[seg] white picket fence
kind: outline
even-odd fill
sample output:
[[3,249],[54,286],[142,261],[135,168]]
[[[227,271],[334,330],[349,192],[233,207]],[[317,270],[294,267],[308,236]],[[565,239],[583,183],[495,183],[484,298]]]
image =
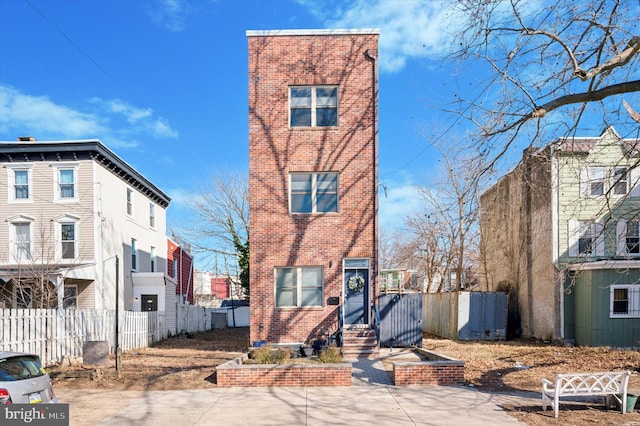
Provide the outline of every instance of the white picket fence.
[[[45,366],[56,364],[67,358],[73,359],[82,357],[83,346],[86,341],[108,341],[110,354],[114,352],[115,332],[115,310],[65,310],[43,309],[0,309],[0,351],[12,351],[33,353],[39,355]],[[198,306],[176,304],[175,323],[173,318],[165,318],[164,312],[145,312],[121,311],[119,318],[119,347],[122,352],[150,346],[154,343],[184,331],[195,333],[211,330],[212,309]]]
[[[33,353],[39,355],[44,365],[56,364],[67,358],[77,358],[82,356],[82,349],[85,341],[108,341],[109,349],[113,354],[115,338],[115,311],[105,310],[64,310],[42,309],[0,309],[0,351],[13,351]],[[143,312],[121,311],[119,319],[119,348],[123,351],[146,347],[167,337],[168,330],[164,327],[165,319],[161,312]]]

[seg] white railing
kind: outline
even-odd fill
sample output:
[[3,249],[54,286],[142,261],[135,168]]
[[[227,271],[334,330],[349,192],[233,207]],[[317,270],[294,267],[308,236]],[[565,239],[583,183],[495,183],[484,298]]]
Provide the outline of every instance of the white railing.
[[[105,310],[64,310],[42,309],[0,309],[0,351],[13,351],[33,353],[39,355],[44,365],[50,365],[61,362],[65,358],[81,358],[84,343],[88,341],[108,341],[110,353],[113,353],[115,338],[115,311]],[[122,311],[119,318],[119,348],[123,351],[146,347],[167,337],[166,321],[162,312],[144,312]]]

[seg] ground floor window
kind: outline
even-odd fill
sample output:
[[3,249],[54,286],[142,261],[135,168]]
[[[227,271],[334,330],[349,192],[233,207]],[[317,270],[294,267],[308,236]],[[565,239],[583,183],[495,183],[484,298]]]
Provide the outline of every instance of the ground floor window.
[[78,289],[76,285],[64,285],[64,292],[63,305],[64,309],[77,309],[77,301]]
[[615,285],[610,287],[610,318],[629,317],[640,317],[640,285]]
[[277,307],[299,307],[322,306],[323,302],[323,268],[318,266],[311,266],[307,267],[280,267],[275,269],[275,294]]

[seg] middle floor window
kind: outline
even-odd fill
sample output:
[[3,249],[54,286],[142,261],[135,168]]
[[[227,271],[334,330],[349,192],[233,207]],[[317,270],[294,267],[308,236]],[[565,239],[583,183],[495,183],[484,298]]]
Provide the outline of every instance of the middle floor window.
[[290,209],[291,213],[325,213],[338,211],[338,173],[292,173],[290,176]]
[[322,306],[323,302],[323,268],[319,266],[311,266],[307,267],[280,267],[275,269],[275,294],[277,307],[313,307]]
[[338,91],[337,86],[300,86],[296,87],[290,87],[290,127],[322,127],[337,126],[338,122]]

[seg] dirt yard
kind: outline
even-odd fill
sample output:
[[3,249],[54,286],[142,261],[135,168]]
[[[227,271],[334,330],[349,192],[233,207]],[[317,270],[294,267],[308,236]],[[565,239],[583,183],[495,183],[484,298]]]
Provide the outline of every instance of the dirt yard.
[[[601,371],[633,370],[629,391],[640,395],[640,350],[616,350],[608,348],[565,347],[532,340],[523,340],[504,342],[457,342],[426,335],[422,342],[424,348],[465,361],[465,384],[480,391],[503,392],[526,391],[540,392],[540,378],[553,379],[557,373]],[[216,386],[215,366],[240,355],[248,347],[249,339],[248,329],[218,329],[188,338],[171,338],[153,347],[123,354],[120,362],[119,375],[115,371],[113,358],[110,365],[103,368],[89,368],[75,363],[47,368],[54,379],[54,388],[121,390],[176,390],[210,388]],[[640,425],[640,413],[636,412],[623,416],[613,410],[606,411],[603,403],[561,404],[560,416],[556,421],[551,411],[543,412],[538,402],[529,406],[505,406],[511,415],[530,425],[556,425],[560,424],[583,425],[601,424],[612,425]]]

